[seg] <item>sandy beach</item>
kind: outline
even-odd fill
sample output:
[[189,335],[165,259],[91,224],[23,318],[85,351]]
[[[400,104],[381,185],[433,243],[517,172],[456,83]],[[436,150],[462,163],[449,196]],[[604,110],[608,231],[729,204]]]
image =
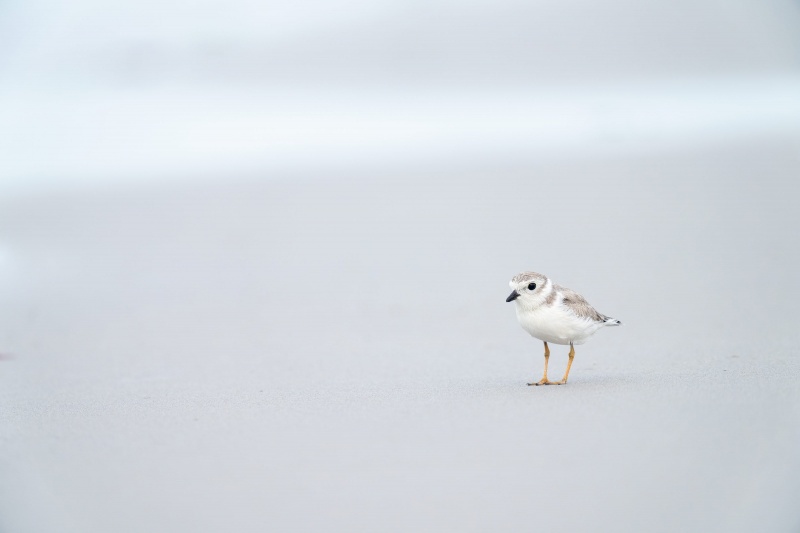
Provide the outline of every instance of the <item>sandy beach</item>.
[[[800,209],[800,8],[791,1],[694,2],[450,0],[334,0],[183,2],[5,0],[0,12],[0,533],[339,533],[604,532],[800,532]],[[542,376],[543,346],[520,329],[507,295],[509,278],[524,270],[538,271],[584,295],[599,311],[622,321],[579,346],[566,386],[527,387]],[[567,364],[567,346],[551,346],[550,376],[559,377]]]
[[[786,136],[692,150],[627,157],[430,167],[420,165],[342,175],[279,175],[20,196],[0,207],[0,449],[0,528],[3,532],[348,531],[795,531],[800,525],[800,375],[798,309],[800,254],[797,242],[800,138]],[[603,330],[578,350],[568,386],[526,387],[541,375],[542,347],[520,329],[506,298],[508,279],[520,270],[537,270],[584,294],[600,311],[623,320],[625,327]],[[550,372],[559,376],[566,363],[566,347],[554,347]]]

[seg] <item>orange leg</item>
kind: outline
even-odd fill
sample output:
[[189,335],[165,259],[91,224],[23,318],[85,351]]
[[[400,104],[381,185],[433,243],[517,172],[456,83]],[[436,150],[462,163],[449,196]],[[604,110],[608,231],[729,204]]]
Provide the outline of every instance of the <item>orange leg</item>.
[[553,384],[566,384],[567,382],[568,375],[570,371],[571,365],[573,361],[575,353],[574,346],[570,342],[570,347],[568,364],[564,375],[561,381],[557,382],[553,382]]
[[541,385],[556,384],[548,380],[547,376],[547,372],[550,353],[549,348],[547,342],[544,342],[545,353],[544,354],[545,360],[544,367],[544,371],[543,378],[538,382],[530,383],[526,384],[530,386],[533,385]]

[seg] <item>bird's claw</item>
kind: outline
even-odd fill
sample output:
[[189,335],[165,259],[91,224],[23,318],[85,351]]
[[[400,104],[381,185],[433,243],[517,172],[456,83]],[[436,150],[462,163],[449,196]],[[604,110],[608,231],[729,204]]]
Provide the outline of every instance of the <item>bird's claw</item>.
[[558,385],[563,383],[561,382],[556,382],[550,381],[544,378],[538,382],[529,383],[526,385],[530,386],[551,385]]

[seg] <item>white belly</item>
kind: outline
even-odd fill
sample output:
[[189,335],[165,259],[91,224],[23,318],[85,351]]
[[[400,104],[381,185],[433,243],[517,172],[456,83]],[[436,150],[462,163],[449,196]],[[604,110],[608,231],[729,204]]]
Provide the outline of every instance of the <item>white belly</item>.
[[560,306],[542,307],[533,310],[517,307],[517,317],[520,324],[529,334],[536,338],[546,342],[566,345],[571,344],[582,344],[604,324],[587,319],[580,318]]

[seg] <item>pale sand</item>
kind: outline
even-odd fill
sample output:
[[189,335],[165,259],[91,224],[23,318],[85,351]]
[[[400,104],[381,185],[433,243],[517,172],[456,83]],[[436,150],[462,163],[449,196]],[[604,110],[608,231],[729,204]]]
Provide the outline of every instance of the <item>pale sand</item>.
[[[410,531],[796,531],[800,526],[799,250],[800,141],[786,139],[695,154],[560,164],[376,173],[368,176],[271,179],[9,200],[0,211],[0,350],[9,356],[0,361],[0,530],[4,532]],[[517,326],[512,306],[504,302],[509,277],[524,269],[535,269],[584,294],[601,312],[623,320],[625,327],[605,330],[578,349],[568,386],[528,388],[524,382],[540,378],[543,349]],[[564,369],[566,348],[553,347],[552,376]]]

